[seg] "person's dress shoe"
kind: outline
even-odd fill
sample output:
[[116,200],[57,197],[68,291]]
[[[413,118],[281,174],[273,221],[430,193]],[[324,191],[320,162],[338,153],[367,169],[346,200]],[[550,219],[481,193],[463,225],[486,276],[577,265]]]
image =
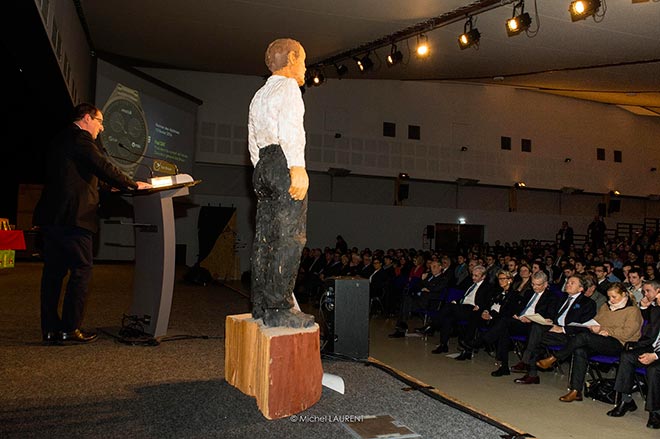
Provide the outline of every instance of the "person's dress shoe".
[[396,329],[393,333],[388,335],[389,338],[402,338],[406,336],[406,332],[398,329]]
[[60,332],[52,331],[48,331],[43,334],[43,342],[47,344],[53,344],[60,343],[62,340],[62,336]]
[[580,392],[576,390],[571,390],[566,394],[564,395],[559,398],[560,401],[565,402],[582,401],[583,399],[581,392]]
[[551,355],[551,356],[541,360],[538,360],[536,363],[537,367],[541,369],[549,369],[554,365],[557,360],[557,358]]
[[525,373],[527,372],[529,368],[527,364],[521,361],[515,364],[516,365],[511,366],[510,371],[516,373]]
[[506,376],[510,375],[511,372],[510,371],[508,367],[509,366],[502,366],[496,370],[492,372],[491,371],[491,376],[495,377]]
[[607,412],[607,415],[613,417],[620,417],[624,416],[628,412],[632,412],[637,410],[637,404],[632,400],[628,402],[621,402],[618,404],[611,410]]
[[530,376],[526,374],[522,377],[514,380],[515,383],[520,384],[539,384],[541,379],[537,376]]
[[93,341],[97,339],[98,335],[92,332],[85,333],[77,329],[71,332],[62,332],[62,341],[69,341],[81,343],[88,343]]
[[647,428],[656,429],[660,429],[660,414],[658,414],[654,412],[650,412],[649,415],[648,421],[646,425]]
[[441,344],[431,351],[433,353],[431,354],[436,354],[447,353],[449,350],[447,345],[445,344]]
[[455,360],[460,361],[471,360],[472,358],[472,352],[465,350],[463,350],[458,357],[455,358]]
[[428,336],[432,336],[434,333],[434,331],[431,325],[428,325],[423,327],[417,328],[416,327],[415,332],[420,334]]

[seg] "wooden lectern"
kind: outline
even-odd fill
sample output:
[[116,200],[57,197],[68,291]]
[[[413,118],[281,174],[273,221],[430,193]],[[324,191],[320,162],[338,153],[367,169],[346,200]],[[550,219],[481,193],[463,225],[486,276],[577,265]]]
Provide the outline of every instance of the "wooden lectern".
[[276,419],[286,417],[306,410],[320,400],[323,374],[320,353],[320,341],[319,328],[317,324],[310,328],[265,327],[260,320],[253,319],[251,314],[227,315],[225,334],[225,377],[228,383],[250,396],[256,397],[258,408],[267,419]]
[[136,316],[145,323],[145,332],[156,337],[164,336],[167,332],[172,300],[175,272],[175,225],[172,198],[189,195],[189,187],[200,182],[197,181],[138,191],[134,193],[135,243],[135,268],[133,298],[130,315]]

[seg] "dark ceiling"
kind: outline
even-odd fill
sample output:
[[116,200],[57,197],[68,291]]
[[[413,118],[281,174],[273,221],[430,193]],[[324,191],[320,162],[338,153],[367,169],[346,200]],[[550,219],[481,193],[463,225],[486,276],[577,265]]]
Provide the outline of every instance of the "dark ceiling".
[[[198,0],[184,3],[178,0],[116,0],[110,1],[78,0],[95,50],[128,58],[134,66],[163,66],[180,69],[264,76],[263,52],[270,40],[286,36],[298,39],[306,48],[309,65],[322,63],[379,40],[388,42],[372,53],[376,67],[372,73],[360,74],[350,58],[342,60],[350,66],[347,77],[377,79],[478,82],[528,88],[609,103],[643,107],[660,113],[660,2],[656,0],[603,0],[598,16],[572,22],[568,9],[570,0],[526,0],[525,9],[532,17],[532,38],[525,34],[508,37],[503,23],[512,16],[514,1],[474,0],[341,0],[325,1],[291,0],[264,1],[254,0]],[[402,64],[389,68],[383,62],[391,47],[387,35],[402,36],[412,27],[414,31],[424,28],[431,46],[431,56],[423,61],[410,54],[416,42],[416,35],[394,41],[405,56]],[[460,50],[456,41],[465,23],[463,11],[470,11],[481,38],[478,50]],[[326,63],[323,67],[328,78],[335,74],[334,66]]]

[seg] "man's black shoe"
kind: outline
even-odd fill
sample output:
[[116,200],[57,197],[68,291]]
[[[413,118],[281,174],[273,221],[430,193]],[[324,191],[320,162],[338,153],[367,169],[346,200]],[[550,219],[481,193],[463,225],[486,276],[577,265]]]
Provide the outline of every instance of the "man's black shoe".
[[502,366],[496,370],[492,372],[491,371],[491,376],[496,377],[507,376],[511,373],[508,367],[509,366]]
[[98,335],[92,332],[84,333],[78,329],[71,332],[62,332],[62,341],[66,342],[70,341],[73,342],[84,343],[88,343],[93,341],[97,339]]
[[445,344],[441,344],[431,351],[433,353],[431,354],[436,354],[447,353],[449,350],[447,345]]
[[647,424],[646,423],[647,428],[656,429],[660,429],[660,414],[658,414],[654,412],[650,412]]
[[53,331],[49,331],[43,334],[43,342],[46,344],[58,344],[62,341],[62,337],[60,332]]
[[607,415],[613,417],[620,417],[624,416],[628,412],[632,412],[637,410],[637,404],[632,400],[628,402],[621,402],[618,404],[611,410],[607,412]]
[[472,358],[472,352],[465,350],[461,352],[459,356],[455,358],[455,360],[460,361],[471,360]]
[[434,331],[431,325],[428,325],[423,327],[417,328],[416,327],[415,332],[423,335],[432,336],[434,333]]

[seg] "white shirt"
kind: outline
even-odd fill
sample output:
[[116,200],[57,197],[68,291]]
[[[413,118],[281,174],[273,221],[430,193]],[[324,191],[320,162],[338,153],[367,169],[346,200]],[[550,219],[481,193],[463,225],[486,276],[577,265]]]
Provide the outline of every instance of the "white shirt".
[[579,293],[574,295],[569,295],[567,299],[568,302],[565,301],[562,305],[563,311],[559,317],[558,315],[557,324],[560,326],[565,326],[565,319],[567,314],[570,310],[578,296],[579,296],[583,293]]
[[483,282],[483,279],[475,284],[473,284],[474,288],[472,288],[470,292],[464,299],[462,303],[466,305],[476,305],[475,301],[476,295],[476,293],[480,286]]
[[286,158],[288,167],[296,166],[305,167],[304,153],[305,143],[305,133],[303,124],[304,112],[304,105],[300,90],[295,79],[273,74],[253,97],[249,109],[248,132],[248,143],[251,161],[254,167],[259,160],[259,149],[274,144],[280,145]]
[[529,300],[531,300],[531,304],[529,306],[525,311],[521,317],[524,316],[531,315],[536,313],[535,308],[542,295],[545,292],[538,293],[534,292],[534,296]]

